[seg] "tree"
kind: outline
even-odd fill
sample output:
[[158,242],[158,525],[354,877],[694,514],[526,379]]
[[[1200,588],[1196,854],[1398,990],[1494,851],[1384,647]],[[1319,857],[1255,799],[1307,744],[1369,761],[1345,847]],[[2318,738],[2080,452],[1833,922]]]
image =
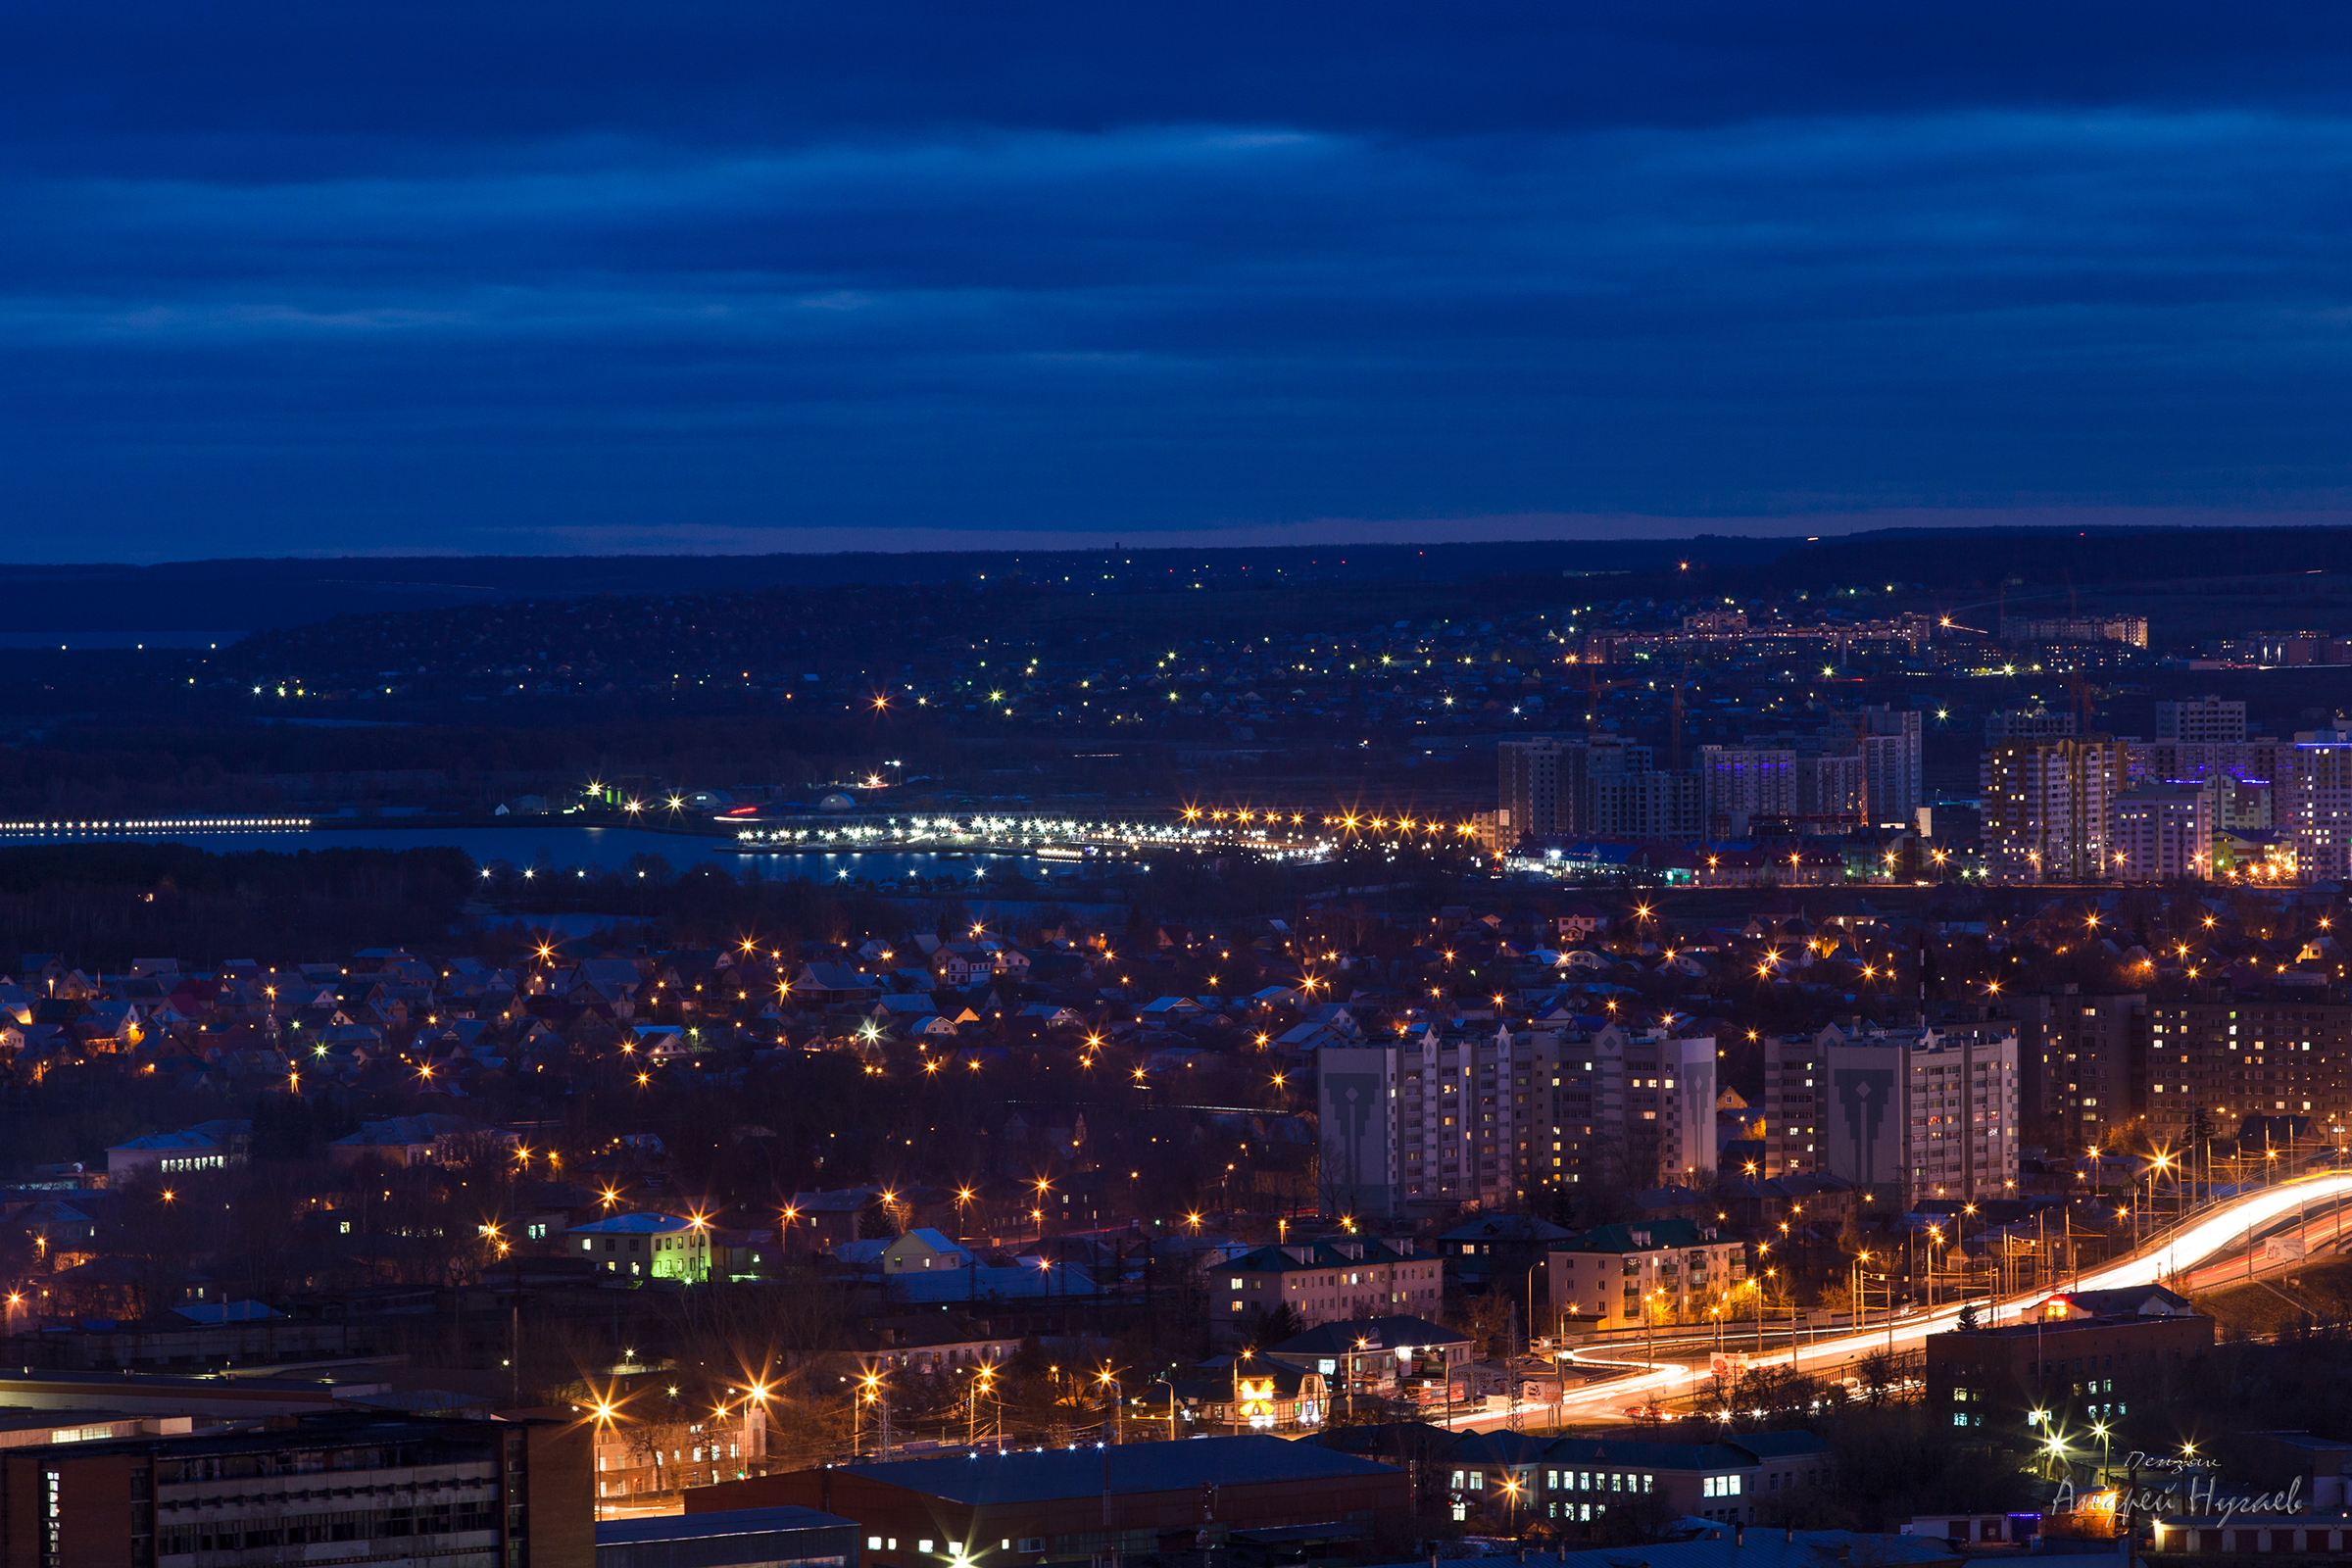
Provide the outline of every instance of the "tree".
[[1261,1350],[1268,1349],[1305,1332],[1307,1326],[1288,1302],[1280,1302],[1264,1314],[1255,1325],[1251,1341],[1254,1348]]
[[1512,1353],[1515,1348],[1516,1302],[1506,1294],[1492,1291],[1483,1296],[1467,1298],[1460,1309],[1458,1327],[1476,1342],[1478,1354],[1483,1357],[1506,1356]]
[[1965,1333],[1974,1333],[1979,1329],[1980,1325],[1976,1306],[1974,1302],[1963,1303],[1956,1322],[1957,1331]]

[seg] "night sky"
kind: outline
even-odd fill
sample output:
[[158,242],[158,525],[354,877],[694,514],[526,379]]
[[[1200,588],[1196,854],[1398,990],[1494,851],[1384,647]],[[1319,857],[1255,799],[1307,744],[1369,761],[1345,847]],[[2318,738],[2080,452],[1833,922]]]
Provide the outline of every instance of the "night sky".
[[0,559],[46,561],[365,551],[755,550],[1042,542],[1826,533],[1903,522],[2344,520],[2352,310],[2352,12],[2340,6],[2092,4],[1134,5],[952,4],[100,4],[9,8],[0,65]]

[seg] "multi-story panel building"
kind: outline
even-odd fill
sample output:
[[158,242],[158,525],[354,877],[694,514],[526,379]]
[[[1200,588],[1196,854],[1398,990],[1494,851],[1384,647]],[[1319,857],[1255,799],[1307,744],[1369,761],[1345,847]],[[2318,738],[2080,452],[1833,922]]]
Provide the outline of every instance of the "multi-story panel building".
[[1652,748],[1611,737],[1575,738],[1552,735],[1510,739],[1497,744],[1499,784],[1495,838],[1505,851],[1527,837],[1570,836],[1597,831],[1593,816],[1593,783],[1651,771]]
[[1863,708],[1857,715],[1865,805],[1872,824],[1909,826],[1923,799],[1922,717],[1920,711],[1883,705]]
[[1713,1037],[1679,1038],[1655,1030],[1638,1036],[1610,1027],[1594,1037],[1600,1085],[1621,1095],[1625,1179],[1642,1186],[1675,1184],[1707,1186],[1716,1164],[1717,1046]]
[[2118,880],[2158,881],[2173,878],[2203,878],[2210,873],[2214,827],[2214,795],[2200,785],[2146,781],[2125,790],[2116,797],[2113,859]]
[[1393,1045],[1325,1049],[1317,1054],[1325,1202],[1352,1212],[1396,1215],[1413,1208],[1512,1206],[1538,1189],[1604,1180],[1643,1186],[1693,1178],[1713,1166],[1715,1050],[1712,1038],[1636,1037],[1612,1025],[1594,1033],[1497,1030],[1448,1038],[1434,1029]]
[[1708,745],[1698,749],[1697,761],[1708,832],[1725,838],[1745,837],[1750,820],[1758,816],[1784,816],[1796,814],[1796,752],[1791,748]]
[[1591,782],[1590,831],[1601,835],[1636,838],[1685,838],[1697,836],[1705,830],[1702,778],[1692,773],[1649,771],[1593,777]]
[[2296,754],[2294,745],[2270,736],[2232,741],[2127,741],[2126,746],[2126,779],[2132,787],[2149,781],[2203,787],[2213,793],[2215,824],[2218,829],[2266,829],[2285,819],[2293,799]]
[[2182,1144],[2193,1138],[2201,1113],[2209,1136],[2226,1136],[2246,1116],[2310,1116],[2315,1130],[2337,1138],[2352,1121],[2352,1005],[2305,1000],[2258,1001],[2234,999],[2226,1002],[2155,1003],[2149,1008],[2147,1118],[2158,1141]]
[[1985,723],[1985,743],[1988,748],[2014,743],[2055,740],[2075,737],[2078,733],[2078,716],[2071,710],[2052,711],[2040,707],[2030,709],[1994,710],[1988,714]]
[[[1562,769],[1584,761],[1581,750],[1573,757],[1565,757],[1570,744],[1558,737],[1541,736],[1504,740],[1498,743],[1499,788],[1496,817],[1496,840],[1505,852],[1527,836],[1546,837],[1575,831],[1578,825],[1573,816],[1562,819]],[[1574,791],[1567,795],[1572,814]]]
[[1800,816],[1836,816],[1860,812],[1866,773],[1863,756],[1854,752],[1833,753],[1799,756],[1795,770],[1797,812]]
[[1768,1037],[1764,1041],[1764,1101],[1763,1107],[1765,1161],[1760,1175],[1766,1179],[1820,1170],[1820,1080],[1824,1075],[1824,1053],[1828,1045],[1845,1038],[1834,1025],[1814,1034]]
[[1606,1329],[1693,1318],[1723,1299],[1746,1277],[1744,1244],[1722,1238],[1716,1228],[1682,1218],[1598,1226],[1552,1250],[1546,1264],[1556,1307],[1588,1326]]
[[12,1564],[197,1564],[226,1568],[309,1561],[360,1564],[431,1562],[457,1568],[590,1567],[594,1559],[594,1510],[589,1488],[589,1428],[581,1423],[399,1418],[338,1412],[228,1433],[68,1441],[0,1450],[0,1485],[11,1504],[0,1511],[0,1562]]
[[2113,871],[2112,836],[2115,800],[2123,788],[2124,747],[2106,736],[2085,739],[2003,744],[1983,753],[1979,769],[1983,800],[1983,840],[1987,868],[1999,881],[2080,883],[2106,880]]
[[2145,617],[2126,614],[2084,614],[2056,617],[2003,617],[1998,624],[2003,641],[2026,643],[2121,642],[2144,649],[2148,644],[2148,624]]
[[1349,1212],[1399,1215],[1408,1201],[1486,1207],[1505,1207],[1524,1199],[1548,1088],[1553,1058],[1545,1038],[1498,1030],[1447,1038],[1433,1029],[1398,1044],[1322,1050],[1316,1054],[1322,1141],[1320,1175],[1325,1205]]
[[2147,1098],[2146,1064],[2150,1018],[2145,995],[2083,995],[2069,991],[2046,995],[2015,997],[2007,1004],[2019,1041],[2021,1141],[2060,1156],[2106,1146],[2111,1138],[2145,1117]]
[[2161,742],[2237,744],[2247,740],[2246,704],[2241,700],[2226,700],[2213,694],[2202,698],[2160,702],[2155,705],[2156,739]]
[[1260,1316],[1287,1304],[1304,1327],[1364,1317],[1438,1315],[1444,1306],[1444,1260],[1413,1246],[1367,1239],[1330,1239],[1256,1249],[1229,1258],[1208,1272],[1213,1312],[1220,1318]]
[[1820,1111],[1828,1170],[1871,1194],[1911,1201],[1931,1198],[1973,1200],[2015,1195],[2019,1153],[2018,1040],[2014,1032],[1993,1033],[1995,1026],[1958,1025],[1853,1034],[1824,1047],[1828,1085]]
[[2289,829],[2295,845],[2299,871],[2310,877],[2341,877],[2352,873],[2352,729],[2337,728],[2297,733],[2294,748],[2295,762]]

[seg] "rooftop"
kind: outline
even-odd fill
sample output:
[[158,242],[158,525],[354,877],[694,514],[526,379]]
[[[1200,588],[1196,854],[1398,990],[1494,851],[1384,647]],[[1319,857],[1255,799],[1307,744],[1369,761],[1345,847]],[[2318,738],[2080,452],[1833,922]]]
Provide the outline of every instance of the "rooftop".
[[779,1506],[598,1522],[595,1542],[600,1546],[776,1534],[834,1528],[858,1529],[856,1522],[799,1505]]
[[1241,1436],[1104,1447],[1099,1446],[845,1465],[835,1469],[971,1506],[1047,1501],[1082,1496],[1189,1490],[1211,1484],[1232,1485],[1312,1481],[1342,1477],[1400,1475],[1394,1467],[1324,1448],[1268,1436]]

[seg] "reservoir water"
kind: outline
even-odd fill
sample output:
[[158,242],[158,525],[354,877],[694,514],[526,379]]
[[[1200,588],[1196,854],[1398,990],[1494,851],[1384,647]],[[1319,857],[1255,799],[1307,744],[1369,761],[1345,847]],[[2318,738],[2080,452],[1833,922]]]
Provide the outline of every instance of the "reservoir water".
[[512,826],[476,827],[352,825],[219,828],[190,826],[115,825],[74,829],[0,824],[0,848],[24,844],[122,841],[183,843],[218,853],[307,850],[351,847],[398,850],[454,846],[483,864],[504,860],[518,868],[625,870],[633,856],[660,856],[675,870],[711,861],[740,876],[755,865],[767,880],[882,881],[947,877],[983,887],[991,877],[1016,870],[1031,881],[1081,886],[1084,880],[1077,868],[1025,856],[979,853],[964,855],[907,852],[741,854],[730,839],[586,825],[518,823]]

